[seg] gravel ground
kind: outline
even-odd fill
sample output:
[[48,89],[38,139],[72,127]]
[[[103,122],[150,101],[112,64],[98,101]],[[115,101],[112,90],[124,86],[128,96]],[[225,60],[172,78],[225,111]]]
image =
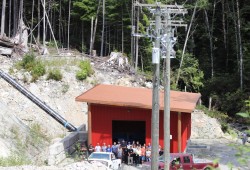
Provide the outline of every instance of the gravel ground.
[[[250,169],[250,152],[247,153],[243,151],[247,149],[249,150],[250,146],[250,143],[247,143],[242,150],[243,156],[237,157],[236,155],[239,151],[240,150],[236,148],[240,148],[244,146],[238,140],[231,140],[223,138],[219,139],[192,139],[189,145],[200,145],[198,146],[204,145],[208,147],[207,149],[187,149],[187,152],[190,153],[194,154],[196,158],[200,158],[211,161],[218,160],[220,167],[220,169],[225,170],[229,169],[230,165],[232,165],[232,168],[235,169],[246,170]],[[239,163],[238,159],[243,157],[248,161],[247,165],[243,165]]]

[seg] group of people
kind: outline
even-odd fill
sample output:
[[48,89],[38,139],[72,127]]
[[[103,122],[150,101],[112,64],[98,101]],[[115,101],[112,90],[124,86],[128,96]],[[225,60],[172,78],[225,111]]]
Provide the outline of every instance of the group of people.
[[[138,165],[144,163],[142,162],[150,161],[151,159],[151,145],[150,143],[141,145],[138,140],[137,142],[134,141],[130,143],[131,142],[125,142],[127,141],[123,140],[120,142],[114,142],[112,146],[108,144],[104,143],[101,146],[99,142],[95,147],[90,144],[88,150],[89,148],[89,153],[96,152],[113,152],[115,156],[117,159],[121,159],[122,162],[127,164],[130,165]],[[163,150],[160,145],[159,148],[159,155],[163,154]]]

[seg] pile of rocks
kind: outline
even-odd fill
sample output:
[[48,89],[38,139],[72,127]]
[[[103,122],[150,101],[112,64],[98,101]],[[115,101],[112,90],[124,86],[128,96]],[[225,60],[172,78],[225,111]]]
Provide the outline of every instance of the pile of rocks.
[[225,137],[225,135],[221,129],[221,126],[217,119],[207,116],[203,111],[199,110],[195,110],[192,114],[192,118],[191,135],[191,139],[216,139],[220,138]]

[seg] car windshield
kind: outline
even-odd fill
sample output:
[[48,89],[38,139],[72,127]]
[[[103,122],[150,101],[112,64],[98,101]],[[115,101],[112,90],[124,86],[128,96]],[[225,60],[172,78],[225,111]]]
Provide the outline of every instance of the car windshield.
[[[160,162],[164,162],[164,155],[161,155],[159,158],[159,160]],[[170,154],[170,160],[171,162],[173,158]]]
[[92,153],[89,157],[89,159],[98,159],[109,160],[109,154],[97,153]]

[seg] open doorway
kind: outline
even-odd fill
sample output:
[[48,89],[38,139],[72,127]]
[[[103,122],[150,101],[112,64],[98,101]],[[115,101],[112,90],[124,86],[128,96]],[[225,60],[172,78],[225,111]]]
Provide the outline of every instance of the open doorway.
[[139,141],[140,144],[144,144],[145,142],[145,136],[146,130],[145,121],[119,121],[113,120],[112,123],[112,138],[113,142],[121,141],[123,138],[126,142]]

